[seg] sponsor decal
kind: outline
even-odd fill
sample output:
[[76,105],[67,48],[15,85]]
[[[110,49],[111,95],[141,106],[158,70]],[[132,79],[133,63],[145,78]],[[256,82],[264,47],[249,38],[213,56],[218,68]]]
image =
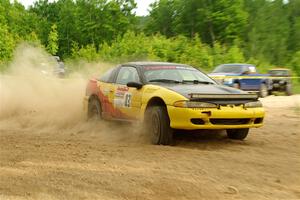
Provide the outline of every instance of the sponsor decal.
[[114,101],[114,106],[117,107],[122,107],[124,103],[124,100],[121,98],[115,98]]
[[122,118],[120,117],[124,118],[127,118],[127,116],[118,109],[117,109],[114,107],[112,102],[110,102],[107,96],[106,97],[100,89],[98,92],[98,96],[101,102],[101,104],[103,111],[109,115],[114,116],[112,117]]
[[123,107],[131,107],[131,100],[132,94],[128,92],[129,90],[129,88],[125,86],[119,86],[116,91],[115,93],[114,100],[114,106],[116,107],[120,107],[118,108]]
[[126,92],[130,89],[126,86],[118,86],[117,91],[123,92],[121,91]]
[[118,98],[123,98],[125,94],[129,89],[128,87],[124,86],[118,86],[118,88],[117,88],[114,96]]

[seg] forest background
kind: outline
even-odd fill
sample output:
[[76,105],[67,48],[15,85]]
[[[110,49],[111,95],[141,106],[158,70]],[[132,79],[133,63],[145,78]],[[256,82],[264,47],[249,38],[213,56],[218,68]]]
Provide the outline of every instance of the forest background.
[[[216,0],[159,0],[150,5],[148,16],[137,16],[134,11],[137,5],[134,0],[59,0],[52,2],[45,0],[40,0],[27,8],[16,1],[0,0],[0,72],[9,69],[9,63],[12,59],[14,51],[18,45],[25,42],[46,49],[50,55],[58,55],[67,63],[83,60],[94,62],[98,61],[116,63],[128,61],[145,60],[176,62],[189,64],[209,72],[216,66],[223,63],[248,63],[255,64],[261,73],[272,67],[286,67],[291,69],[295,76],[300,76],[300,0]],[[69,70],[76,70],[74,66]]]

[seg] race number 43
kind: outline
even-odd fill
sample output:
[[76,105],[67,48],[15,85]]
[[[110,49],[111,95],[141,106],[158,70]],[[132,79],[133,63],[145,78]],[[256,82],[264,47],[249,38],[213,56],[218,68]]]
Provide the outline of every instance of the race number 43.
[[131,99],[132,95],[130,93],[126,93],[124,97],[124,106],[126,107],[130,107],[131,103]]

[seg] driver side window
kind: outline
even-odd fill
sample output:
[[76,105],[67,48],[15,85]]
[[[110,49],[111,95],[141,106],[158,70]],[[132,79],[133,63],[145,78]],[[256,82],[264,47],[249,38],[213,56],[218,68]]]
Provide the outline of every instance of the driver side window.
[[117,84],[125,85],[129,82],[140,82],[139,76],[137,71],[136,68],[132,67],[121,67],[121,68],[118,74],[116,81]]

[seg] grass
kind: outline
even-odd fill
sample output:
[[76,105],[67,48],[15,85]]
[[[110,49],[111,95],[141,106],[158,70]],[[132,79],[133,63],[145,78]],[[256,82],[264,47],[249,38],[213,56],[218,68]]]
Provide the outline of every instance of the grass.
[[293,94],[300,94],[300,82],[298,81],[294,81],[292,86],[293,90]]

